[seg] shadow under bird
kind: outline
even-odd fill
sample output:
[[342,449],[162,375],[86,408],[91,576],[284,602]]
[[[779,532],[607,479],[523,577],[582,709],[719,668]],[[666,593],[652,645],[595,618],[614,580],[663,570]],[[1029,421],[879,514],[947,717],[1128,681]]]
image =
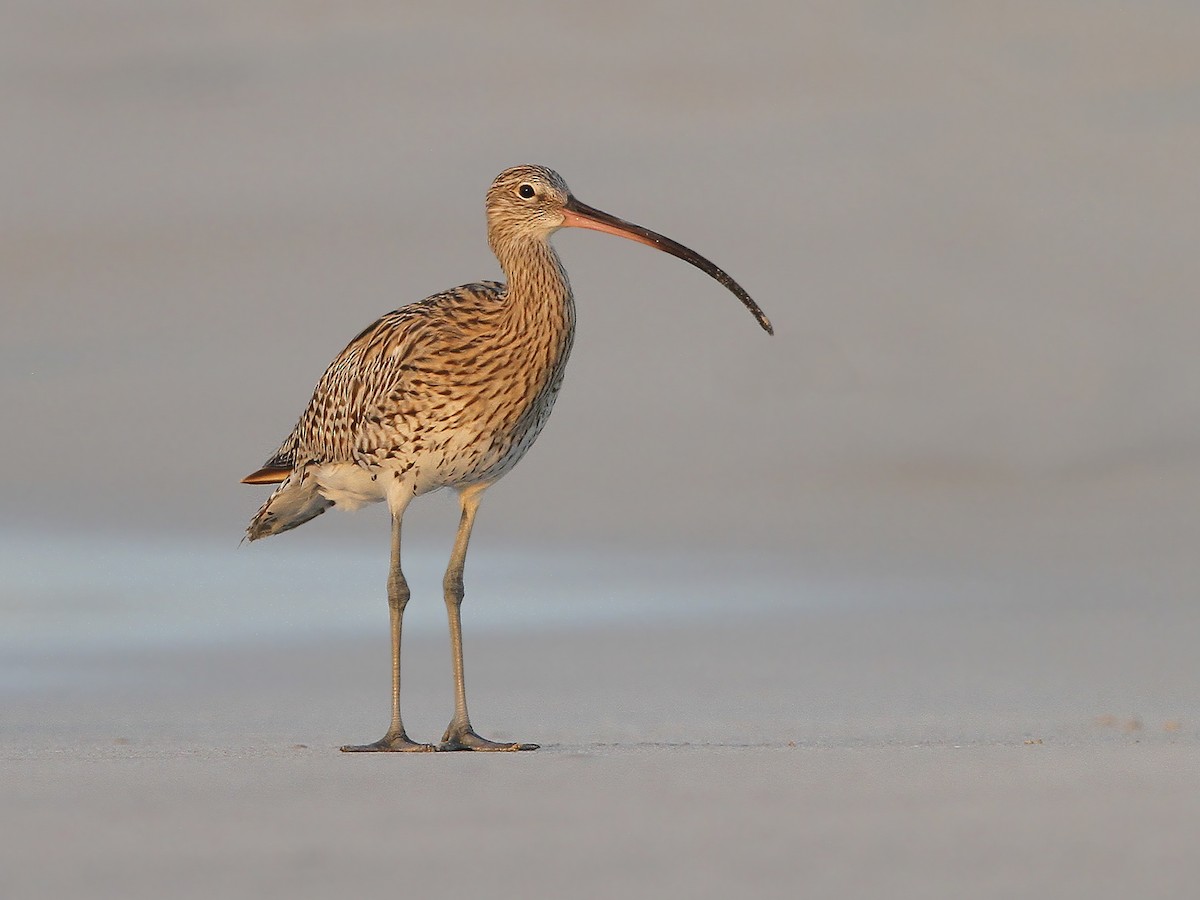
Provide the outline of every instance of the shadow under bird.
[[[371,502],[387,502],[392,522],[390,572],[387,586],[392,642],[392,714],[387,734],[372,744],[342,746],[343,751],[532,750],[537,744],[492,742],[474,732],[468,714],[464,678],[460,609],[464,594],[463,569],[473,523],[484,491],[519,462],[544,427],[557,397],[573,341],[575,313],[570,283],[549,237],[563,226],[593,229],[647,244],[694,265],[731,290],[769,334],[773,326],[754,301],[728,274],[700,255],[666,237],[580,203],[557,173],[541,166],[521,165],[503,171],[490,186],[486,201],[489,242],[507,281],[465,284],[386,314],[351,341],[324,373],[296,427],[262,468],[242,480],[247,484],[279,484],[251,521],[246,532],[251,542],[295,528],[335,506],[351,510]],[[415,497],[446,487],[457,490],[462,514],[443,585],[450,630],[455,691],[454,717],[437,746],[411,741],[403,726],[400,704],[400,657],[403,614],[410,595],[401,567],[401,523],[406,508]]]

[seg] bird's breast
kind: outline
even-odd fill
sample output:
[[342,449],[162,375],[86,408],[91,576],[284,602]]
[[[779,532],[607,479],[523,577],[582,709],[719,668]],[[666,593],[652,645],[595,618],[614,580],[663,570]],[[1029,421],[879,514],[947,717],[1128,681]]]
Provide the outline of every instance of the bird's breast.
[[544,427],[559,393],[573,337],[566,320],[556,329],[504,331],[498,328],[484,339],[449,342],[438,352],[408,365],[403,386],[386,405],[362,423],[358,463],[369,468],[382,467],[411,482],[415,493],[423,493],[443,487],[495,480],[517,464]]

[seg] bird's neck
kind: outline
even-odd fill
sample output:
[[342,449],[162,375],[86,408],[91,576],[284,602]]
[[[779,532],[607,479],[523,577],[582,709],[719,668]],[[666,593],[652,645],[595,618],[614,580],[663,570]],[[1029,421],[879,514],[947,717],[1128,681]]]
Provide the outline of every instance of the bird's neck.
[[572,293],[566,273],[556,252],[547,240],[532,240],[493,248],[506,277],[506,312],[511,324],[522,329],[528,328],[541,331],[548,327],[558,338],[571,330],[574,323],[574,309]]

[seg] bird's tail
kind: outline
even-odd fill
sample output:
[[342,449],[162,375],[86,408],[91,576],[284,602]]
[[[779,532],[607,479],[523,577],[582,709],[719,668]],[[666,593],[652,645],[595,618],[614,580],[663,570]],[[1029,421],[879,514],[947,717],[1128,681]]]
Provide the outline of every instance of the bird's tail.
[[285,479],[263,505],[247,527],[246,536],[252,541],[284,532],[297,527],[316,517],[334,504],[319,493],[316,478],[306,476],[299,470]]

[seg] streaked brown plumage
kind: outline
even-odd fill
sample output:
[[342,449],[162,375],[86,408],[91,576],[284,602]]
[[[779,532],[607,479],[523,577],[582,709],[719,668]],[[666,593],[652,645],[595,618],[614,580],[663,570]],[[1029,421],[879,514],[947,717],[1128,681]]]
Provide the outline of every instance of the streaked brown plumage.
[[741,287],[706,259],[662,236],[577,202],[559,175],[541,166],[511,167],[496,178],[487,195],[488,240],[508,281],[467,284],[386,314],[356,337],[325,371],[295,429],[262,468],[243,480],[252,484],[281,483],[249,524],[246,534],[252,541],[298,527],[334,505],[351,509],[370,502],[387,501],[394,525],[388,594],[392,620],[393,684],[392,725],[381,741],[344,750],[432,750],[407,738],[400,716],[399,658],[402,616],[409,594],[400,566],[400,528],[404,511],[412,498],[446,486],[458,490],[463,514],[444,585],[451,630],[457,709],[439,749],[511,750],[535,748],[527,744],[496,744],[479,737],[471,727],[466,707],[459,614],[463,594],[462,570],[474,515],[483,491],[518,463],[543,428],[556,400],[573,340],[575,312],[569,281],[548,237],[560,227],[585,227],[627,237],[676,255],[710,274],[737,295],[769,333],[770,323]]

